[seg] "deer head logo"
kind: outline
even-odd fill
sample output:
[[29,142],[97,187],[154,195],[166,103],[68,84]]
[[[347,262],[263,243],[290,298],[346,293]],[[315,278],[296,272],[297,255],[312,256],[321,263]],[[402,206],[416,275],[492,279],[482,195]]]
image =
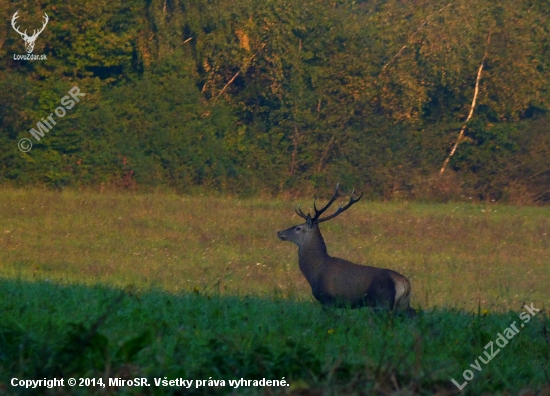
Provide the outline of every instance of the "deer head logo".
[[29,36],[24,32],[19,31],[15,23],[18,16],[18,11],[12,16],[12,26],[15,31],[20,34],[23,39],[25,43],[25,47],[28,54],[32,53],[34,48],[35,42],[40,33],[44,30],[48,22],[49,18],[45,12],[44,17],[45,20],[41,29],[37,31],[38,30],[34,30],[33,36]]

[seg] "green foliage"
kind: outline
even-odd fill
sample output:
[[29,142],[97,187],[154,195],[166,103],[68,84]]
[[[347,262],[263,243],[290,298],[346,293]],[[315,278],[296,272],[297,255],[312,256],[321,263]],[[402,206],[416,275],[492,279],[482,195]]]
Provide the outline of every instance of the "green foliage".
[[[191,295],[171,295],[152,290],[125,293],[104,287],[64,286],[47,283],[30,283],[3,279],[0,284],[0,385],[12,394],[23,394],[23,389],[7,385],[12,377],[35,379],[59,377],[117,378],[128,379],[143,377],[148,379],[151,388],[79,388],[79,394],[101,394],[107,391],[128,394],[138,389],[141,394],[180,394],[182,388],[155,388],[153,378],[226,380],[226,387],[189,389],[191,394],[229,394],[235,390],[227,385],[228,379],[286,379],[294,391],[302,388],[340,394],[360,393],[371,394],[402,392],[425,394],[456,389],[449,379],[460,378],[461,373],[484,350],[484,346],[518,318],[515,312],[500,314],[488,313],[469,314],[452,310],[421,312],[415,321],[376,313],[366,310],[322,310],[315,304],[265,299]],[[541,368],[547,366],[549,350],[543,333],[550,323],[543,313],[539,313],[489,364],[485,365],[465,389],[466,394],[508,394],[527,387],[538,389],[547,381]],[[263,394],[264,388],[240,387],[239,394]],[[66,387],[51,390],[57,394],[69,394]],[[44,298],[54,303],[45,310]],[[35,394],[43,394],[43,388],[34,390]]]
[[61,340],[58,347],[59,348],[53,360],[57,367],[53,370],[56,374],[73,376],[82,373],[92,372],[103,368],[107,357],[109,341],[107,337],[100,333],[95,329],[91,329],[83,323],[69,323],[67,326],[67,332]]
[[121,345],[115,356],[120,359],[127,364],[131,362],[139,352],[152,343],[153,339],[152,333],[146,329],[142,334],[128,340]]
[[243,351],[241,343],[236,344],[234,340],[227,340],[211,339],[206,344],[206,355],[204,360],[210,363],[209,370],[204,370],[203,376],[207,377],[214,374],[219,378],[231,379],[236,378],[258,379],[265,378],[281,378],[314,380],[321,371],[321,362],[307,347],[298,345],[290,339],[282,347],[277,350],[263,343],[258,343]]
[[[549,196],[531,176],[550,168],[529,141],[546,140],[547,132],[529,129],[530,121],[547,118],[550,54],[548,6],[539,1],[426,1],[406,3],[396,0],[367,2],[306,0],[289,7],[274,0],[221,2],[176,0],[75,2],[21,2],[21,25],[31,26],[45,10],[51,21],[38,39],[35,53],[48,53],[48,61],[14,61],[0,66],[0,153],[0,181],[19,185],[43,184],[51,187],[109,185],[127,188],[167,186],[182,192],[190,186],[236,194],[272,193],[324,186],[338,179],[370,187],[372,196],[387,198],[453,199],[472,192],[481,199],[506,199],[513,202],[548,202]],[[59,100],[75,84],[88,95],[25,155],[17,149],[17,141],[59,105]],[[449,170],[454,176],[431,183],[451,148],[469,111],[478,68],[484,61],[475,113],[466,133],[472,140],[460,145]],[[15,32],[0,33],[0,57],[22,52],[22,42]],[[4,19],[8,21],[13,9],[1,7]],[[522,172],[509,170],[509,164],[521,163]],[[536,168],[525,151],[538,158]]]

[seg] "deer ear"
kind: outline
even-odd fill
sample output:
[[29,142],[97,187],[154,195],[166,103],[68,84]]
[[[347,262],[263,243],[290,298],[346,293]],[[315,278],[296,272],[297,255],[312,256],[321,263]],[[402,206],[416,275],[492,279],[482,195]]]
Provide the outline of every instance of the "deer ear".
[[311,217],[309,213],[308,214],[306,220],[306,224],[309,226],[307,227],[311,229],[313,225],[313,222]]

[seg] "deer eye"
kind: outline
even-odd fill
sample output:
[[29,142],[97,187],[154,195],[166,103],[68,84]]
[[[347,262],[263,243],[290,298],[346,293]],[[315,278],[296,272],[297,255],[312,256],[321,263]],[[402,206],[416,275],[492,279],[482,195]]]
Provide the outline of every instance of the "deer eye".
[[301,226],[297,226],[295,229],[295,231],[301,231],[302,229],[302,227]]

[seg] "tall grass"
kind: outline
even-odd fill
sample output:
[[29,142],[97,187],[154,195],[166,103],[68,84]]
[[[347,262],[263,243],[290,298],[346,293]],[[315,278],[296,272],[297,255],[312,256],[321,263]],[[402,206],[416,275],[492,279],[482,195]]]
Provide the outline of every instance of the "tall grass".
[[[549,304],[550,264],[550,209],[455,203],[440,205],[362,201],[345,213],[321,226],[330,253],[361,263],[391,268],[410,278],[413,289],[412,305],[421,310],[415,321],[367,310],[325,309],[312,300],[310,288],[298,270],[296,246],[277,240],[276,231],[301,222],[293,212],[294,203],[311,204],[311,199],[271,200],[172,195],[165,193],[144,194],[2,189],[0,193],[0,394],[90,395],[95,394],[162,395],[166,394],[367,395],[452,394],[458,391],[450,378],[463,382],[462,374],[485,350],[485,346],[515,321],[525,302],[542,310],[463,388],[466,395],[544,394],[550,391],[550,322],[545,312]],[[60,388],[27,390],[9,385],[12,378],[29,379],[82,377],[95,378],[147,378],[152,385],[154,378],[212,379],[288,379],[290,388],[195,388],[191,390],[155,387]]]
[[[168,291],[218,291],[224,295],[293,296],[299,299],[311,300],[309,287],[298,269],[296,246],[277,240],[275,232],[302,221],[293,213],[293,205],[299,201],[307,207],[313,200],[306,198],[291,201],[178,196],[166,194],[99,193],[70,191],[59,193],[37,189],[22,190],[4,189],[0,191],[0,276],[28,280],[49,280],[62,283],[103,284],[120,287],[159,288]],[[497,205],[385,203],[362,201],[348,211],[321,226],[330,254],[360,263],[393,269],[410,278],[413,288],[412,305],[418,308],[450,307],[474,311],[479,307],[502,311],[519,309],[524,301],[548,306],[550,277],[550,208],[514,207]]]
[[[218,294],[143,292],[82,285],[62,286],[47,282],[26,282],[19,280],[0,280],[0,393],[8,395],[25,394],[76,395],[99,394],[159,395],[172,394],[211,395],[215,394],[370,395],[454,394],[457,390],[451,379],[463,384],[462,374],[485,351],[484,347],[513,322],[519,325],[516,312],[467,314],[456,310],[421,311],[415,320],[374,313],[367,310],[323,309],[318,305],[294,300],[227,297]],[[464,387],[465,395],[497,394],[541,389],[548,380],[546,376],[550,368],[549,319],[540,312],[487,365],[481,364],[481,371]],[[100,377],[108,385],[108,378],[146,378],[152,386],[155,378],[188,379],[285,379],[291,384],[289,388],[250,387],[235,389],[228,386],[185,389],[154,387],[70,387],[27,390],[8,385],[13,377],[21,379]]]

